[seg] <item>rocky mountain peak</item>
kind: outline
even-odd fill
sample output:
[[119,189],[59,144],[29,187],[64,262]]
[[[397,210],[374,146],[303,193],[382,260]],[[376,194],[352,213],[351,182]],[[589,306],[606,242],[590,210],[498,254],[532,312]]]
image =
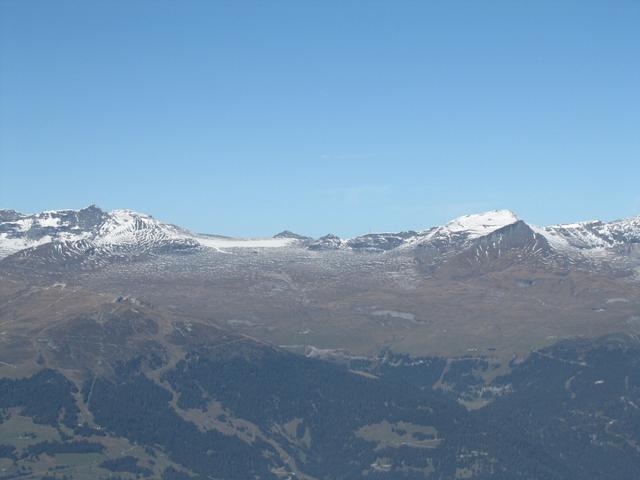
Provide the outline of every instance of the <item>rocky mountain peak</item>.
[[289,230],[285,230],[281,232],[280,232],[273,236],[273,238],[283,238],[287,239],[306,240],[311,240],[311,238],[307,236],[301,235],[293,232]]

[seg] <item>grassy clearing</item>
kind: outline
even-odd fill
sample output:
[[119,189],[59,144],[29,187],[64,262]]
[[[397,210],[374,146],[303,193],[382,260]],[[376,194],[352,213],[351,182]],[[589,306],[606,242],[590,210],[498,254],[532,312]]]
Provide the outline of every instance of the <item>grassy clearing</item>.
[[19,415],[14,410],[9,412],[9,418],[0,424],[0,444],[8,444],[13,445],[20,451],[30,445],[45,441],[56,440],[60,440],[59,434],[55,428],[47,425],[35,424],[31,418]]

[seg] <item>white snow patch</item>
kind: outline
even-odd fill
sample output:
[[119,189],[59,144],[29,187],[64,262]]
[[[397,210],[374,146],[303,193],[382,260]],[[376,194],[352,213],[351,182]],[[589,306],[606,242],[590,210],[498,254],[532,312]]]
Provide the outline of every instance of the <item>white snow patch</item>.
[[467,215],[459,217],[447,223],[442,228],[452,232],[467,232],[472,235],[477,237],[486,235],[494,231],[517,222],[519,219],[514,213],[508,210],[495,210],[478,214]]
[[48,215],[46,215],[38,217],[37,222],[41,227],[59,227],[61,223],[59,218]]
[[296,240],[291,238],[268,238],[246,239],[215,237],[195,236],[195,240],[199,242],[203,246],[216,249],[235,248],[279,248],[288,246],[296,242]]
[[0,235],[0,259],[18,252],[25,249],[35,247],[50,242],[52,238],[49,236],[44,236],[39,239],[35,240],[24,238],[10,238],[5,232]]
[[27,231],[32,227],[34,222],[33,218],[25,218],[17,220],[14,222],[10,222],[17,225],[17,230],[22,232],[26,232]]

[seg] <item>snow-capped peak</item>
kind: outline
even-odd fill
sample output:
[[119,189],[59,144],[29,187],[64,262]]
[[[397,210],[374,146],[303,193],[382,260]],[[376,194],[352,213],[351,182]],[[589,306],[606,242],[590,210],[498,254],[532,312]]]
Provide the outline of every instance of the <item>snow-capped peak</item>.
[[607,223],[597,220],[566,224],[554,225],[541,228],[541,233],[555,240],[558,245],[567,248],[574,248],[584,250],[610,248],[620,246],[640,243],[640,216],[628,218]]
[[282,247],[298,241],[294,238],[238,239],[196,234],[174,225],[162,222],[149,215],[129,210],[122,209],[105,212],[94,206],[77,211],[71,210],[48,211],[32,215],[21,214],[10,211],[2,211],[0,218],[0,259],[24,250],[48,245],[53,247],[54,251],[98,252],[102,255],[112,255],[130,257],[152,252],[169,251],[197,248],[210,248],[219,251],[224,248],[259,248]]
[[453,219],[441,228],[453,233],[466,232],[470,235],[477,237],[486,235],[505,226],[510,225],[519,221],[518,217],[514,213],[509,210],[494,210],[477,214],[466,215]]
[[410,249],[414,247],[442,252],[463,247],[473,240],[490,234],[502,228],[519,222],[518,217],[512,212],[508,210],[494,210],[486,212],[461,216],[456,218],[441,226],[435,227],[420,233],[416,236],[407,240],[403,247]]
[[[95,255],[114,255],[130,258],[141,254],[170,252],[194,249],[208,249],[228,253],[226,249],[249,248],[278,248],[296,245],[313,250],[330,250],[341,249],[362,252],[406,251],[415,247],[431,254],[448,252],[465,248],[478,239],[521,221],[510,210],[496,210],[457,217],[443,225],[420,232],[409,232],[368,234],[347,240],[331,235],[315,240],[286,231],[271,238],[234,238],[194,233],[178,226],[162,222],[149,215],[129,210],[116,210],[106,212],[93,205],[84,209],[48,211],[31,215],[8,210],[0,210],[0,259],[21,251],[36,249],[58,251],[91,252]],[[572,254],[616,250],[634,252],[640,251],[640,216],[607,223],[594,221],[544,227],[528,226],[538,235],[543,236],[554,250]]]
[[97,245],[146,245],[150,247],[157,245],[175,242],[186,245],[195,244],[190,233],[172,225],[161,222],[149,215],[143,214],[130,210],[113,210],[99,227],[93,238],[93,242]]
[[197,234],[178,226],[162,222],[149,215],[129,210],[120,209],[111,211],[108,216],[108,220],[100,227],[93,242],[99,245],[111,245],[130,244],[147,245],[155,247],[159,245],[171,244],[192,247],[199,247],[210,248],[217,251],[235,248],[259,248],[282,247],[295,242],[295,238],[241,239],[210,235]]

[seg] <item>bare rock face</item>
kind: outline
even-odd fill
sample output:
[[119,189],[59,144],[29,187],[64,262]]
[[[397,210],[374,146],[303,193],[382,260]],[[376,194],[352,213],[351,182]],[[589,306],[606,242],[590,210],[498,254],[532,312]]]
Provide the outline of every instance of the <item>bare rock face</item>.
[[350,239],[345,243],[348,247],[354,250],[372,252],[380,252],[392,250],[402,245],[417,236],[417,232],[409,231],[408,232],[390,233],[377,233],[367,234]]
[[520,220],[492,232],[488,235],[471,240],[466,247],[448,256],[445,262],[437,261],[442,259],[435,258],[436,262],[427,265],[427,269],[432,272],[436,271],[440,268],[449,275],[456,278],[467,278],[486,274],[492,271],[503,270],[514,265],[534,265],[544,262],[552,255],[552,251],[546,239],[541,235],[535,232],[525,223]]
[[342,247],[344,242],[337,236],[333,234],[328,234],[323,236],[309,244],[308,248],[311,250],[334,250],[338,249]]
[[308,241],[312,240],[312,238],[307,236],[301,235],[288,230],[283,230],[285,231],[280,232],[272,237],[274,238],[295,239],[295,240]]

